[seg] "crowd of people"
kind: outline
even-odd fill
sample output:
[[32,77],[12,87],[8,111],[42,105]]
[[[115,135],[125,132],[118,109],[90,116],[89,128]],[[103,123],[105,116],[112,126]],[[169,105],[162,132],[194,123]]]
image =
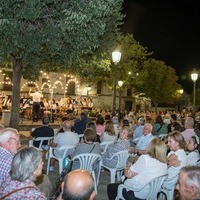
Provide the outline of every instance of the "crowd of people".
[[[112,117],[109,112],[101,113],[97,113],[95,117],[90,118],[86,112],[82,112],[79,117],[75,117],[70,113],[62,118],[62,122],[56,134],[51,127],[49,117],[43,117],[42,122],[42,126],[35,129],[30,135],[33,137],[54,137],[50,145],[53,147],[61,147],[67,145],[75,145],[74,149],[66,155],[69,159],[84,153],[94,153],[102,156],[102,164],[113,169],[118,161],[116,156],[112,158],[113,154],[124,150],[128,151],[130,155],[127,161],[127,166],[124,171],[125,180],[122,183],[134,190],[130,191],[123,190],[124,199],[146,199],[151,188],[146,184],[158,176],[167,175],[161,187],[168,190],[179,190],[181,198],[187,200],[200,199],[200,169],[197,165],[200,159],[200,143],[199,136],[200,130],[194,126],[198,123],[198,117],[188,114],[184,116],[178,113],[160,113],[156,115],[155,113],[130,113],[125,117],[120,122],[116,116]],[[17,130],[1,126],[0,135],[0,199],[47,199],[51,198],[34,182],[42,173],[43,164],[41,152],[37,150],[38,142],[33,143],[34,147],[30,147],[20,148],[20,136]],[[86,199],[91,200],[95,198],[94,180],[88,171],[79,169],[81,164],[75,160],[72,165],[71,172],[69,172],[63,181],[58,199],[60,200],[71,199]],[[107,187],[108,200],[116,199],[118,187],[121,182],[109,184]],[[106,141],[111,142],[106,150],[103,154],[100,144]],[[55,149],[53,153],[55,157],[62,157],[63,152]],[[53,173],[56,160],[52,158],[50,166],[51,173]],[[94,170],[98,170],[99,165],[96,161]],[[43,146],[47,145],[44,140]]]

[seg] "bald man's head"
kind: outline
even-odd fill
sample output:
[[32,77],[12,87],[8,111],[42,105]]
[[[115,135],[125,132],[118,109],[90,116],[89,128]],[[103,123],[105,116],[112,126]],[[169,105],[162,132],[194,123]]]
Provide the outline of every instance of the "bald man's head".
[[63,189],[62,198],[64,200],[72,200],[70,199],[77,200],[93,200],[95,196],[94,185],[94,181],[91,175],[88,171],[77,169],[79,170],[75,170],[66,175],[63,186],[62,185]]

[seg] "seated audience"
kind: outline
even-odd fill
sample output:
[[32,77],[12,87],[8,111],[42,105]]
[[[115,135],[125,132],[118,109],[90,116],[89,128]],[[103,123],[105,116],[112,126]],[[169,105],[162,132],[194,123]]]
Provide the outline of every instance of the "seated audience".
[[[125,169],[125,174],[126,178],[123,184],[130,187],[134,190],[138,190],[134,192],[132,191],[127,191],[125,188],[123,191],[123,196],[124,196],[126,200],[147,199],[149,192],[150,189],[148,185],[146,185],[147,183],[155,178],[166,174],[167,173],[166,154],[167,149],[165,143],[158,138],[157,137],[152,140],[151,141],[148,146],[145,155],[141,155],[137,161],[133,165],[129,166]],[[109,199],[110,200],[115,200],[115,199],[117,195],[117,190],[120,183],[115,183],[113,184],[109,184],[107,188],[107,192]]]
[[176,188],[179,190],[180,198],[183,200],[192,200],[196,199],[196,200],[200,199],[200,167],[198,166],[185,166],[187,167],[183,167],[180,171],[178,183]]
[[62,192],[60,198],[57,200],[76,200],[74,199],[94,200],[95,198],[94,182],[93,178],[89,172],[85,170],[82,170],[78,169],[67,174],[62,185]]
[[96,122],[96,127],[97,135],[101,136],[101,134],[105,131],[105,127],[104,122],[105,122],[103,117],[102,116],[98,116]]
[[140,138],[142,137],[143,133],[144,126],[145,122],[145,119],[142,117],[140,117],[137,122],[137,126],[136,126],[134,131],[133,132],[133,143],[136,144],[137,144]]
[[[53,137],[54,135],[54,131],[50,126],[49,128],[49,124],[50,122],[48,117],[44,117],[42,120],[42,124],[43,124],[42,126],[35,129],[31,134],[31,135],[33,138],[46,137]],[[34,141],[33,144],[35,147],[39,147],[40,141]],[[47,141],[43,141],[43,145],[42,143],[43,146],[47,145]]]
[[82,112],[80,116],[80,119],[75,120],[74,126],[73,129],[74,132],[80,134],[78,135],[83,134],[83,132],[84,132],[86,128],[86,124],[91,121],[87,116],[87,114],[83,112]]
[[[168,174],[167,178],[164,182],[162,187],[171,190],[173,190],[177,181],[179,172],[180,172],[180,169],[187,164],[187,157],[185,152],[185,148],[186,148],[184,139],[180,132],[176,131],[169,133],[167,139],[168,143],[167,143],[170,149],[170,151],[167,157],[168,171],[167,175]],[[180,162],[180,165],[178,166],[174,164],[175,160],[176,157]]]
[[[74,150],[72,154],[71,155],[72,158],[76,156],[77,155],[85,153],[93,153],[100,154],[101,152],[100,146],[99,143],[94,143],[94,142],[96,138],[96,134],[93,129],[89,128],[88,128],[84,131],[84,135],[83,137],[84,143],[81,143],[77,144],[77,145]],[[79,162],[75,160],[73,163],[72,169],[75,170],[73,169],[78,169],[80,164],[79,163]]]
[[[64,132],[59,133],[56,135],[53,143],[52,146],[59,148],[63,146],[70,145],[74,145],[78,144],[79,140],[79,137],[77,133],[71,132],[71,122],[69,120],[65,120],[62,125]],[[59,150],[55,149],[53,153],[56,157],[62,157],[65,150]],[[54,166],[55,159],[52,158],[51,161],[50,171],[53,171],[54,169],[53,164]]]
[[113,144],[109,145],[109,146],[104,154],[102,158],[103,164],[109,167],[114,168],[116,165],[117,161],[117,157],[114,157],[111,161],[110,159],[113,155],[114,154],[120,151],[127,150],[131,149],[130,148],[130,139],[132,135],[132,133],[130,127],[128,127],[124,126],[120,132],[119,138]]
[[185,121],[185,128],[186,128],[182,133],[183,136],[186,143],[186,144],[190,141],[188,140],[192,137],[191,136],[197,135],[196,134],[193,127],[194,127],[194,119],[191,117],[187,117]]
[[152,134],[152,132],[153,126],[149,123],[147,123],[144,125],[143,134],[139,140],[136,146],[135,147],[131,147],[130,151],[128,152],[132,153],[137,154],[141,155],[139,154],[144,154],[148,145],[150,142],[154,137]]
[[9,177],[3,182],[1,186],[0,197],[2,199],[36,199],[45,200],[47,199],[43,193],[37,188],[34,182],[38,176],[40,176],[42,172],[43,165],[42,156],[41,152],[37,150],[33,147],[29,147],[19,150],[14,156],[11,166],[10,177]]
[[100,135],[101,142],[108,141],[115,141],[117,137],[115,134],[114,126],[112,121],[111,120],[107,120],[109,121],[106,121],[105,126],[105,130],[101,135],[101,137]]
[[154,124],[153,125],[153,131],[155,135],[166,134],[167,134],[168,130],[167,127],[168,126],[164,124],[163,120],[161,115],[158,115],[156,118],[156,120]]
[[17,130],[12,128],[6,128],[0,132],[0,185],[9,175],[9,173],[11,168],[11,164],[14,155],[21,146],[20,140],[20,136]]

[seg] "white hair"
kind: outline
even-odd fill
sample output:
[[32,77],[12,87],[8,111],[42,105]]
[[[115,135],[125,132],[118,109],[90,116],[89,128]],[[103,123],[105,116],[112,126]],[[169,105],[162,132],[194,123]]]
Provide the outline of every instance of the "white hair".
[[0,133],[0,145],[8,141],[10,137],[14,136],[15,135],[19,135],[18,131],[16,129],[10,128],[7,128],[3,129]]

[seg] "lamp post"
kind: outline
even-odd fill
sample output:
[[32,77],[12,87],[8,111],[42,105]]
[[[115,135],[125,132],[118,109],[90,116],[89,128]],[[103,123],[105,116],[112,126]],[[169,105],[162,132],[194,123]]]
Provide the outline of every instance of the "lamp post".
[[119,93],[119,121],[121,118],[121,98],[122,94],[121,93],[122,91],[121,90],[123,83],[123,81],[118,81],[118,85],[120,90]]
[[115,116],[116,112],[116,90],[117,74],[117,65],[119,62],[121,58],[121,53],[119,51],[116,51],[112,52],[112,60],[115,65],[114,70],[114,86],[113,97],[112,112],[112,116]]
[[196,82],[198,78],[198,75],[195,69],[194,68],[192,75],[191,73],[191,78],[194,84],[193,85],[193,111],[195,114],[196,109],[195,111],[196,96]]

